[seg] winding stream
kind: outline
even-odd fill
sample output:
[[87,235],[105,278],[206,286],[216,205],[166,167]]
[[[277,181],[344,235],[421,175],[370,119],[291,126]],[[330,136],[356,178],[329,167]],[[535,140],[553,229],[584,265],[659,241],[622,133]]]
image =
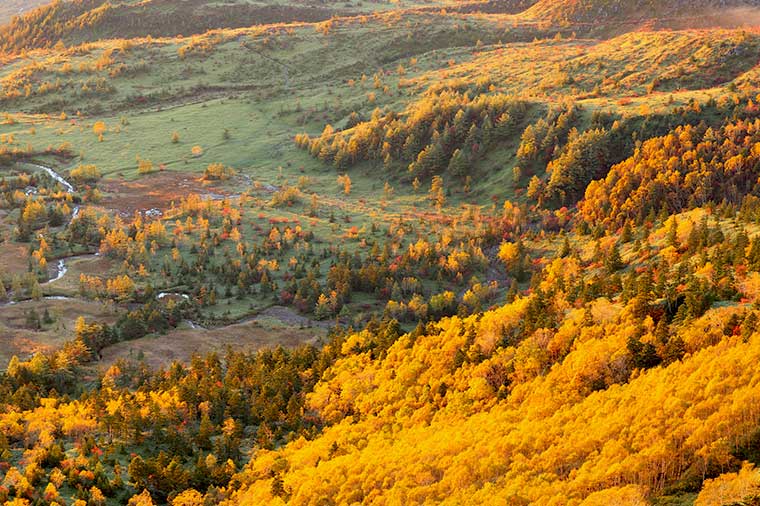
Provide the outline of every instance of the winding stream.
[[57,265],[57,272],[55,276],[42,284],[47,284],[52,283],[60,279],[67,273],[68,269],[64,259],[59,259]]
[[27,163],[26,165],[39,169],[45,172],[53,179],[66,189],[66,192],[72,194],[74,193],[74,188],[72,184],[67,181],[61,176],[55,170],[50,167],[34,163]]
[[[38,163],[27,162],[19,165],[25,165],[42,171],[48,174],[51,178],[62,186],[68,194],[74,194],[75,190],[74,186],[52,168]],[[77,217],[81,206],[75,205],[72,209],[71,221]]]
[[[27,162],[24,165],[43,171],[64,188],[67,193],[72,194],[75,192],[75,187],[52,168],[38,163]],[[56,274],[42,285],[47,285],[63,278],[68,271],[67,261],[81,258],[96,257],[100,255],[97,252],[93,255],[74,255],[67,257],[58,259],[56,267]],[[190,295],[178,292],[160,292],[156,297],[157,301],[169,297],[177,297],[186,300],[190,300]],[[45,296],[42,300],[70,300],[72,301],[77,299],[65,296]],[[230,324],[230,326],[246,323],[253,321],[262,315],[256,315]],[[196,322],[189,320],[185,320],[186,324],[193,329],[208,330]],[[5,303],[0,303],[0,307],[12,305],[30,300],[32,298],[27,298],[17,301],[11,300]],[[69,223],[78,216],[80,209],[80,205],[76,205],[72,208],[72,212]],[[268,184],[265,188],[266,191],[278,191],[277,187]],[[311,320],[298,316],[303,319],[300,323]],[[320,321],[316,326],[322,326]],[[245,176],[247,177],[250,183],[250,176]],[[224,196],[224,198],[230,198],[230,196]]]
[[[48,174],[51,178],[62,186],[68,194],[73,194],[75,190],[74,186],[51,167],[36,163],[29,162],[22,164],[39,170],[40,170]],[[42,284],[49,284],[59,280],[67,273],[68,269],[66,265],[66,258],[58,259],[56,275]],[[80,205],[74,205],[69,223],[78,216],[80,209]]]
[[157,294],[156,298],[157,300],[161,300],[167,297],[177,297],[181,298],[185,300],[190,300],[190,296],[184,293],[166,292],[162,292],[158,294]]
[[[55,301],[74,301],[79,300],[72,297],[57,295],[55,296],[45,296],[40,300]],[[21,303],[31,301],[34,299],[30,298],[25,298],[20,300],[11,300],[4,303],[0,303],[0,307],[9,306],[15,305]]]

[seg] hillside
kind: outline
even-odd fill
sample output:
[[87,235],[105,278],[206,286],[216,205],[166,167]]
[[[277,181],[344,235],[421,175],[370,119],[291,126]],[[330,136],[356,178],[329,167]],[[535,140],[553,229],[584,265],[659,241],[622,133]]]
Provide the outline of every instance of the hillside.
[[[580,208],[589,221],[600,222],[608,226],[621,226],[627,219],[642,223],[647,217],[663,210],[670,214],[705,205],[707,202],[741,204],[744,198],[756,193],[760,160],[760,138],[757,131],[760,124],[751,121],[730,123],[717,130],[703,126],[697,128],[687,127],[679,128],[666,136],[649,140],[637,151],[635,156],[612,168],[605,179],[593,183],[587,188],[585,198]],[[693,159],[704,160],[699,168],[689,162]]]
[[[602,302],[571,313],[559,323],[557,333],[539,331],[518,346],[493,348],[493,333],[515,324],[534,300],[523,300],[483,315],[480,321],[454,319],[429,328],[426,335],[400,338],[382,361],[370,361],[362,348],[364,336],[351,337],[343,347],[353,351],[328,371],[307,402],[333,425],[314,441],[299,440],[276,452],[261,452],[241,474],[242,487],[225,504],[310,504],[332,498],[336,504],[429,501],[442,504],[482,504],[496,501],[511,504],[647,504],[647,496],[691,488],[689,483],[721,462],[731,461],[741,448],[757,444],[741,435],[754,429],[757,416],[757,376],[750,364],[756,359],[757,342],[726,337],[701,352],[689,341],[689,357],[665,367],[630,375],[626,342],[633,330],[630,309]],[[747,475],[748,490],[758,491],[758,470]],[[326,481],[324,475],[346,478]],[[710,383],[717,374],[721,377],[719,384]],[[463,365],[457,365],[460,354],[465,356]],[[552,362],[566,353],[560,364]],[[726,504],[699,501],[695,504]]]
[[757,13],[752,10],[760,6],[756,0],[707,0],[685,1],[680,0],[663,2],[658,0],[540,0],[525,12],[525,16],[543,19],[550,19],[554,22],[579,25],[588,24],[595,24],[602,28],[606,25],[624,24],[632,28],[643,22],[654,22],[658,24],[684,27],[689,26],[729,24],[736,26],[756,24]]
[[294,3],[271,0],[263,2],[251,2],[247,0],[235,0],[223,3],[200,0],[58,0],[18,17],[0,29],[1,51],[15,52],[25,49],[51,47],[60,41],[66,45],[74,45],[85,42],[104,39],[146,37],[168,37],[198,34],[214,29],[245,27],[279,23],[324,21],[333,17],[362,14],[398,8],[404,4],[413,7],[434,5],[433,0],[417,3],[413,1],[393,2],[382,0],[329,4],[316,0]]
[[0,503],[4,506],[102,506],[482,504],[577,506],[747,506],[760,502],[760,109],[760,32],[753,25],[754,2],[656,2],[492,0],[477,1],[76,0],[45,5],[0,28]]
[[203,0],[116,0],[59,0],[33,9],[44,2],[11,2],[2,6],[0,23],[11,21],[0,29],[1,51],[13,53],[25,49],[51,47],[60,41],[68,46],[96,40],[118,38],[184,36],[203,33],[209,30],[279,23],[324,21],[334,17],[370,14],[374,12],[403,9],[426,10],[444,9],[458,13],[518,14],[527,19],[550,20],[580,32],[610,29],[617,34],[645,21],[676,28],[695,26],[740,26],[753,24],[757,18],[755,0],[733,0],[726,2],[700,1],[682,5],[677,2],[642,1],[632,2],[589,0],[576,1],[532,0],[418,0],[351,2],[329,5],[317,0],[291,4],[277,0],[255,2],[236,0],[222,4]]

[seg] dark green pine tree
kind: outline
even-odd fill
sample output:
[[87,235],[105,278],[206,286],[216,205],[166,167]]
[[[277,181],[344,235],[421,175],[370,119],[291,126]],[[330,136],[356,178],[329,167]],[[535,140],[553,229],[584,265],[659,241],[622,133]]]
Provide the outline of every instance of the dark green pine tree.
[[466,157],[460,149],[456,149],[453,153],[448,165],[448,172],[453,176],[459,178],[463,178],[468,174],[469,170],[469,166],[468,161]]
[[619,248],[616,243],[610,250],[605,259],[605,267],[607,271],[611,274],[623,268],[625,266],[620,253]]

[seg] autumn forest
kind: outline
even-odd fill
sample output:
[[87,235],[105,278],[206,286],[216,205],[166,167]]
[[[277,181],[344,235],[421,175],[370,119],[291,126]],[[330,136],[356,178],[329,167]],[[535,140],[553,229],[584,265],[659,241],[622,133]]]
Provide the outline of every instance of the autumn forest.
[[173,506],[494,504],[512,506],[759,506],[760,494],[760,0],[723,0],[4,0],[0,6],[0,506]]

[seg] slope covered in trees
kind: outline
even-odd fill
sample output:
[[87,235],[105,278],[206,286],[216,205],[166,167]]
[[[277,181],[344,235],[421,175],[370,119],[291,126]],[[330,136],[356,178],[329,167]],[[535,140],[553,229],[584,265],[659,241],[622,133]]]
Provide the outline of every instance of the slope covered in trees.
[[[494,500],[511,504],[643,504],[647,495],[657,495],[733,467],[734,453],[748,445],[758,422],[758,378],[754,366],[760,347],[756,335],[744,343],[739,337],[725,337],[718,345],[694,353],[678,363],[646,372],[630,373],[625,336],[633,330],[626,309],[596,307],[604,322],[573,312],[556,333],[538,332],[517,347],[493,348],[493,342],[520,315],[520,303],[473,321],[446,320],[423,336],[401,339],[381,362],[370,363],[366,354],[339,360],[310,398],[310,405],[337,422],[313,442],[297,441],[277,452],[260,452],[240,477],[244,487],[225,504],[254,504],[278,499],[272,490],[284,490],[281,498],[293,504],[314,504],[331,497],[337,503],[425,502],[482,504]],[[560,341],[569,354],[552,368]],[[601,380],[612,385],[600,391],[593,385]]]
[[[649,216],[659,213],[669,214],[709,204],[729,203],[740,207],[745,198],[754,199],[760,189],[757,185],[760,168],[760,122],[756,119],[730,123],[717,130],[704,125],[680,127],[668,135],[646,141],[631,158],[613,167],[605,179],[590,184],[580,208],[584,217],[590,221],[608,226],[620,226],[628,220],[641,223]],[[750,102],[749,107],[756,107]]]
[[[610,236],[599,242],[609,257],[600,263],[596,253],[563,249],[534,276],[531,293],[519,294],[513,302],[475,315],[441,319],[402,335],[396,322],[372,323],[362,331],[335,335],[320,351],[309,346],[295,351],[199,358],[154,375],[125,361],[101,375],[98,389],[77,401],[55,401],[53,389],[75,396],[82,363],[87,360],[93,324],[77,323],[78,338],[56,355],[12,362],[2,384],[9,400],[0,415],[10,467],[3,483],[7,497],[41,498],[43,493],[75,494],[83,500],[125,500],[129,495],[180,504],[187,500],[229,504],[282,504],[421,502],[482,503],[496,499],[512,504],[638,504],[669,494],[703,504],[721,504],[716,497],[744,499],[757,492],[758,371],[754,365],[760,357],[758,325],[758,236],[730,230],[730,220],[746,228],[755,220],[750,215],[722,219],[703,212],[676,216],[653,227],[633,228],[617,242]],[[22,463],[17,457],[29,437],[38,438]],[[154,449],[127,456],[127,452],[140,444]],[[752,246],[726,249],[725,244],[745,241]],[[714,298],[729,301],[729,305],[709,307]],[[630,247],[631,239],[651,246]],[[252,448],[250,461],[239,451]]]
[[[342,504],[484,504],[701,506],[757,503],[760,492],[760,331],[760,120],[756,29],[657,29],[674,16],[689,24],[686,2],[496,0],[480,2],[368,1],[328,2],[159,0],[79,1],[54,3],[5,27],[5,55],[0,77],[0,289],[0,504],[7,506]],[[708,9],[733,17],[734,2],[690,2],[698,18]],[[625,33],[649,16],[653,30]]]

